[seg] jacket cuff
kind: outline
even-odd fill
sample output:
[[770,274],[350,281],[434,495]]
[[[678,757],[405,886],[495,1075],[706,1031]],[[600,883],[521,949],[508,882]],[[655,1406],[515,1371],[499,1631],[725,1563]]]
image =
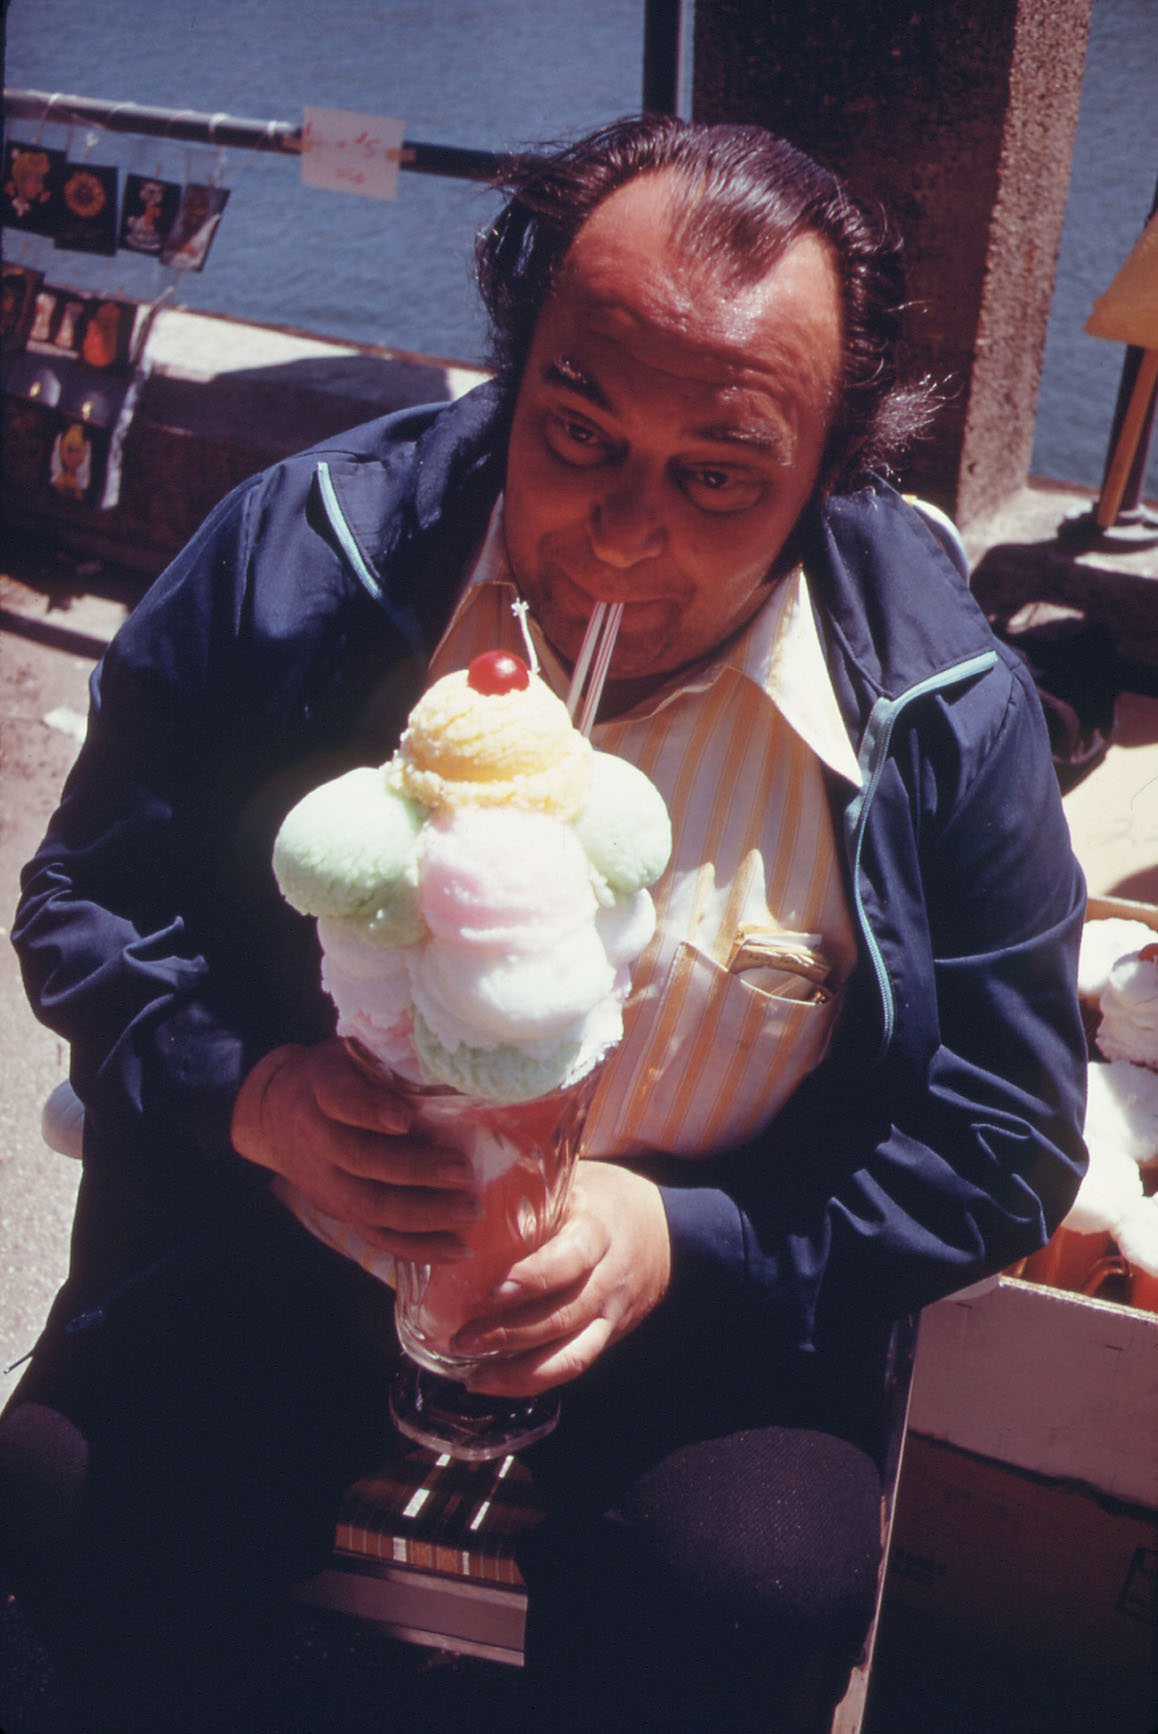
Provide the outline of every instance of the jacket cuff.
[[179,1008],[151,1031],[136,1052],[130,1036],[93,1063],[82,1043],[73,1043],[72,1079],[99,1147],[147,1153],[151,1163],[161,1158],[167,1166],[214,1161],[240,1161],[232,1147],[230,1128],[235,1098],[255,1054],[247,1054],[246,1043],[199,1002]]
[[747,1257],[744,1219],[738,1205],[720,1188],[660,1185],[659,1190],[666,1213],[671,1243],[673,1296],[681,1306],[686,1300],[735,1306],[747,1297]]

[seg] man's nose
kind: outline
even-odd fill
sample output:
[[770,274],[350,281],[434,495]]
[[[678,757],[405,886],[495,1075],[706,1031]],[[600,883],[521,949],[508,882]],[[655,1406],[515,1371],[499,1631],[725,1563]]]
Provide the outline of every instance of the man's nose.
[[596,558],[607,566],[624,569],[659,555],[666,547],[667,531],[655,488],[643,476],[619,475],[592,502],[588,519],[589,538]]

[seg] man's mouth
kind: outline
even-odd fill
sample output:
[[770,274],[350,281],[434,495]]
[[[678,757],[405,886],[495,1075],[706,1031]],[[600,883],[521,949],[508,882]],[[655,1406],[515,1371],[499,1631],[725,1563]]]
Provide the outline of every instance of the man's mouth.
[[[548,578],[546,593],[550,599],[549,610],[558,625],[560,637],[565,633],[579,643],[593,612],[599,604],[621,602],[623,610],[613,665],[623,660],[625,650],[636,641],[654,642],[658,634],[666,639],[682,612],[682,604],[677,598],[642,594],[594,581],[588,585],[569,578],[562,582],[553,574]],[[572,650],[576,647],[561,644],[560,648]]]
[[655,610],[678,611],[684,604],[683,596],[656,583],[649,585],[646,576],[636,573],[620,574],[611,569],[590,570],[547,560],[539,588],[561,611],[581,613],[586,617],[598,603],[621,603],[624,607],[625,625],[629,617],[642,618],[643,612]]

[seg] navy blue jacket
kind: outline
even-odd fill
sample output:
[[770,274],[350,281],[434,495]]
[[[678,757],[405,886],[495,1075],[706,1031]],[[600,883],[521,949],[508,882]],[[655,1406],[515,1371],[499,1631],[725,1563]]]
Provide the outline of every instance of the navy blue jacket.
[[[502,398],[487,385],[452,407],[406,411],[279,465],[234,492],[140,603],[93,675],[90,731],[42,847],[26,870],[14,936],[33,1006],[71,1044],[73,1081],[87,1109],[85,1199],[131,1263],[265,1181],[229,1147],[230,1108],[244,1073],[272,1045],[326,1036],[333,1015],[318,985],[314,926],[286,908],[271,878],[270,851],[279,820],[305,789],[346,767],[388,757],[503,480],[506,436]],[[834,684],[865,774],[862,791],[832,788],[861,955],[831,1052],[763,1135],[701,1163],[656,1164],[673,1233],[673,1293],[760,1316],[788,1346],[808,1350],[845,1336],[850,1321],[898,1317],[1037,1248],[1068,1209],[1083,1169],[1084,1046],[1074,983],[1085,892],[1068,840],[1036,695],[1019,660],[995,641],[952,559],[923,518],[883,484],[831,499],[805,525],[804,555]],[[89,1233],[87,1259],[107,1277],[121,1268]]]

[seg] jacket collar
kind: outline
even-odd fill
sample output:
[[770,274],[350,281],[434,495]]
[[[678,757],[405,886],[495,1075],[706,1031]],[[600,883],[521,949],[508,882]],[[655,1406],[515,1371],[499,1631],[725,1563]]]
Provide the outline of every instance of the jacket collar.
[[809,527],[805,558],[823,637],[839,688],[841,670],[846,678],[841,702],[863,718],[878,698],[894,700],[925,682],[994,649],[993,633],[959,569],[926,519],[885,482],[874,478],[868,486],[850,494],[829,497]]
[[363,561],[389,611],[415,612],[427,650],[436,642],[455,597],[460,577],[483,534],[504,474],[508,412],[507,399],[495,382],[489,381],[455,402],[403,411],[344,438],[339,449],[323,453],[338,509]]

